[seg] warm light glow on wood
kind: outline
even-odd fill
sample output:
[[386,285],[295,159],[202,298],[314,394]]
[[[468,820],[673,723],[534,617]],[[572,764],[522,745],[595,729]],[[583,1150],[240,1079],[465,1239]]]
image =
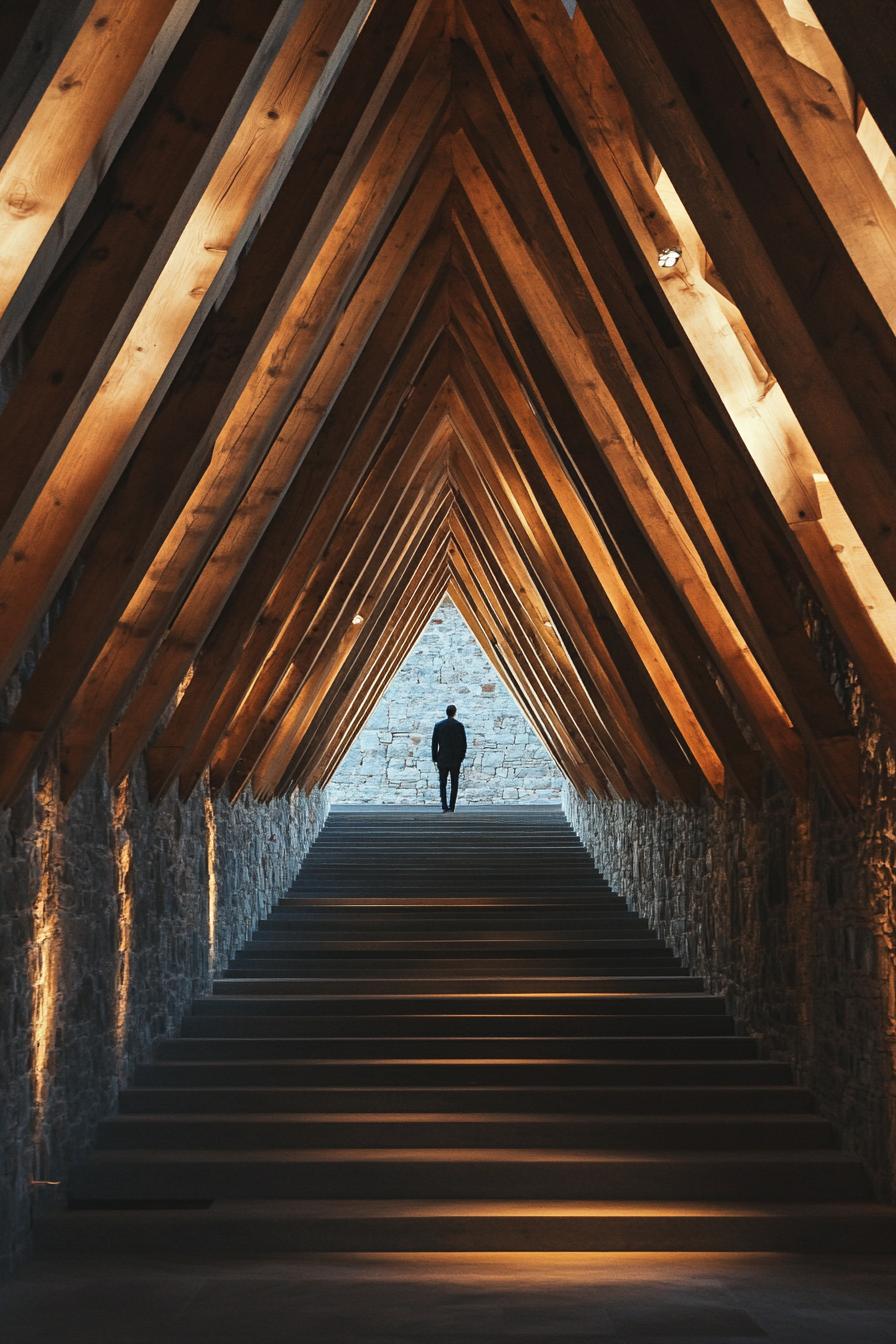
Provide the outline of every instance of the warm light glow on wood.
[[97,0],[0,172],[0,316],[6,310],[89,159],[102,142],[109,121],[154,42],[161,37],[163,46],[171,47],[191,15],[197,0],[162,5],[158,0]]
[[53,588],[68,563],[85,516],[104,502],[136,446],[140,421],[177,366],[172,362],[190,324],[208,309],[215,293],[214,285],[233,250],[240,248],[255,220],[264,212],[282,182],[296,138],[309,123],[328,81],[320,76],[331,56],[320,30],[329,24],[315,6],[305,6],[185,227],[108,372],[14,542],[13,552],[0,567],[0,598],[5,620],[26,627],[34,589]]
[[738,309],[707,280],[692,258],[706,254],[696,230],[666,172],[660,172],[656,189],[686,243],[686,274],[680,282],[672,273],[663,285],[717,391],[788,524],[803,547],[824,591],[828,593],[828,565],[820,566],[821,550],[807,544],[805,525],[820,523],[832,548],[829,562],[842,569],[860,598],[855,615],[870,622],[896,660],[896,604],[839,499],[781,387],[769,371],[758,377],[754,342]]

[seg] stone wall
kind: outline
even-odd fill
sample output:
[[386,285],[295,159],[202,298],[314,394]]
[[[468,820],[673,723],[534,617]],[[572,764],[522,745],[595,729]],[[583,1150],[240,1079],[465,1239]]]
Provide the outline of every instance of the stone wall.
[[431,737],[434,721],[443,717],[446,704],[455,703],[468,735],[468,754],[461,774],[460,804],[560,802],[562,781],[554,764],[454,604],[445,597],[375,709],[332,780],[329,791],[332,802],[438,805],[438,777],[431,761]]
[[607,803],[566,791],[566,811],[601,872],[712,989],[723,994],[747,1032],[758,1037],[767,1056],[793,1060],[798,1080],[813,1091],[823,1112],[840,1128],[845,1144],[865,1159],[882,1197],[896,1200],[896,907],[896,739],[883,728],[849,664],[839,654],[829,634],[816,619],[816,635],[833,680],[858,731],[862,756],[862,804],[857,816],[841,816],[816,780],[808,800],[796,800],[770,771],[766,777],[762,804],[754,807],[733,796],[720,803],[707,796],[700,807],[665,803],[649,808],[628,802]]
[[266,804],[212,802],[203,788],[182,805],[173,791],[156,806],[149,804],[142,768],[118,788],[111,790],[100,762],[67,806],[59,801],[57,763],[52,758],[14,809],[0,814],[0,1271],[27,1251],[34,1208],[61,1194],[61,1188],[35,1186],[32,1181],[60,1181],[91,1146],[97,1121],[115,1109],[118,1088],[138,1061],[147,1059],[156,1038],[176,1031],[194,996],[207,990],[214,967],[222,967],[292,880],[326,816],[327,796],[316,793]]

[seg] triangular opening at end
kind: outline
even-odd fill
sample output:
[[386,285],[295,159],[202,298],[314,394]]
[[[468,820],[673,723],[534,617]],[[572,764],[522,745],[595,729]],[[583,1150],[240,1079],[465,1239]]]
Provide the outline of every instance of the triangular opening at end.
[[459,805],[559,804],[564,778],[450,596],[442,597],[408,656],[397,671],[331,779],[329,790],[331,801],[336,804],[439,805],[438,776],[430,756],[433,724],[444,716],[447,704],[454,703],[467,732],[468,752],[460,777]]

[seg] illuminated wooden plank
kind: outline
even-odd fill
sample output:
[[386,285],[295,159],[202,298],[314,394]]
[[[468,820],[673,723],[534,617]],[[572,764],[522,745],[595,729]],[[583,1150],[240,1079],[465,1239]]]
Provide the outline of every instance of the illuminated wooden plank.
[[[567,777],[576,789],[584,792],[588,788],[580,759],[546,720],[541,712],[541,702],[535,700],[514,665],[514,650],[507,651],[496,637],[489,636],[484,620],[467,595],[459,570],[463,557],[460,549],[456,547],[452,554],[452,578],[448,591],[487,656],[496,663],[516,700],[524,709],[528,722],[557,766],[558,770]],[[605,782],[597,780],[598,772],[593,770],[590,777],[596,782],[593,786],[602,793],[606,791]]]
[[[376,573],[408,536],[430,521],[434,509],[446,509],[449,503],[444,487],[444,455],[437,428],[435,437],[425,449],[423,436],[418,445],[424,455],[412,462],[408,453],[372,510],[352,546],[327,585],[326,596],[314,609],[302,610],[301,599],[296,608],[296,618],[285,644],[292,652],[273,691],[244,742],[238,762],[229,777],[229,794],[235,798],[264,757],[269,762],[279,754],[278,773],[287,769],[295,723],[284,731],[285,723],[315,661],[321,642],[325,642],[334,626],[348,627],[364,594],[356,590],[367,572],[368,584],[375,581]],[[413,507],[422,493],[428,505],[422,511]]]
[[[428,302],[393,361],[391,349],[379,352],[393,364],[373,406],[364,415],[365,395],[352,377],[314,446],[324,460],[332,458],[334,470],[327,488],[329,500],[348,501],[363,480],[388,429],[445,322],[441,306]],[[243,626],[240,655],[223,686],[217,689],[217,700],[206,709],[204,728],[181,771],[182,787],[191,790],[223,736],[244,695],[247,682],[270,652],[280,624],[289,617],[296,590],[305,581],[309,566],[323,547],[332,523],[324,510],[311,524],[312,534],[306,537],[302,518],[310,516],[307,501],[301,509],[285,500],[282,512],[289,518],[295,517],[294,553],[267,601],[266,620],[257,620],[250,632]],[[264,563],[265,542],[253,558],[250,568]],[[201,687],[206,646],[197,672]],[[239,601],[239,585],[227,606]],[[230,625],[230,614],[226,608],[220,619]],[[311,498],[311,511],[318,509],[318,499]],[[216,787],[222,780],[212,777]]]
[[[18,446],[0,480],[0,554],[18,532],[97,391],[240,124],[298,9],[298,3],[280,4],[278,0],[229,0],[213,14],[203,5],[195,13],[105,180],[102,197],[111,204],[89,241],[66,270],[64,284],[41,337],[0,416],[0,439]],[[76,494],[72,508],[81,512],[81,498]]]
[[[724,773],[718,753],[693,709],[651,627],[643,615],[612,552],[555,453],[513,373],[506,366],[485,318],[471,297],[458,291],[453,305],[472,349],[477,350],[492,377],[500,376],[500,390],[553,495],[573,527],[599,585],[609,601],[619,623],[627,633],[669,713],[712,788],[723,790]],[[637,753],[659,781],[660,767],[655,755],[638,732],[636,717],[622,711],[620,700],[624,688],[615,686],[618,721],[628,722],[632,743],[640,741]],[[607,666],[594,666],[591,673],[606,680],[613,675]],[[590,619],[585,603],[579,617],[580,624]],[[590,636],[595,648],[602,647],[596,631]],[[573,585],[568,594],[572,599],[579,590]],[[667,778],[665,787],[676,788]]]
[[[731,688],[782,772],[798,789],[806,779],[802,748],[780,701],[717,592],[662,487],[640,449],[594,361],[603,358],[590,334],[597,316],[593,309],[580,313],[575,294],[557,292],[557,280],[546,265],[545,248],[552,249],[550,218],[544,215],[536,253],[521,236],[503,201],[465,134],[455,136],[455,164],[467,192],[534,325],[578,405],[595,444],[601,452],[679,594],[689,608],[697,627],[718,665],[727,672]],[[676,719],[684,736],[693,729],[686,717]],[[640,636],[648,649],[654,640],[643,625]],[[688,739],[691,751],[698,757],[697,743]]]
[[[407,509],[391,538],[381,537],[370,549],[353,587],[344,598],[328,635],[314,641],[306,661],[299,650],[299,665],[290,670],[292,698],[258,754],[252,773],[253,787],[274,793],[292,772],[303,726],[322,697],[322,687],[308,699],[302,694],[309,682],[313,669],[332,635],[343,635],[353,628],[353,615],[364,614],[372,586],[382,583],[388,584],[396,570],[401,570],[409,556],[419,551],[418,542],[432,540],[432,533],[440,529],[451,503],[450,492],[445,489],[445,467],[443,459],[424,485],[425,495],[421,498],[420,481],[415,482],[414,507]],[[251,760],[255,750],[250,739],[247,760]],[[238,771],[230,782],[239,782]]]
[[[385,441],[377,444],[376,457],[362,481],[354,481],[348,491],[338,498],[333,491],[309,529],[294,566],[303,579],[297,584],[297,574],[286,571],[258,625],[262,631],[272,630],[275,637],[262,664],[253,650],[252,662],[238,666],[232,681],[244,687],[244,696],[211,763],[211,776],[216,786],[229,776],[313,618],[327,594],[331,583],[352,554],[354,543],[372,507],[382,498],[386,485],[396,471],[409,471],[409,444],[429,444],[443,414],[438,394],[444,376],[437,367],[422,377]],[[269,610],[273,619],[265,619]]]
[[[16,711],[15,725],[29,732],[38,728],[46,742],[84,679],[208,463],[209,448],[242,387],[238,372],[266,324],[274,330],[278,305],[269,301],[290,291],[287,275],[298,287],[363,165],[365,143],[424,16],[429,0],[395,0],[387,9],[379,5],[364,27],[319,118],[314,125],[222,304],[209,316],[176,379],[144,435],[125,476],[118,483],[79,558],[79,578]],[[0,652],[0,677],[12,670],[17,652],[13,642]]]
[[101,388],[90,403],[0,568],[0,633],[4,647],[19,645],[63,578],[160,397],[175,374],[189,327],[195,329],[218,295],[259,215],[266,211],[297,148],[348,51],[364,0],[340,0],[335,6],[316,0],[305,6],[167,260],[154,287],[120,347]]
[[27,123],[65,54],[90,14],[94,0],[21,0],[6,0],[0,11],[0,162],[4,161]]
[[667,10],[633,0],[583,0],[582,9],[733,296],[757,339],[822,464],[886,582],[896,590],[896,485],[890,460],[877,447],[890,441],[896,417],[896,340],[787,150],[779,129],[751,92],[736,58],[700,0],[689,10],[687,43]]
[[[318,423],[326,407],[311,397],[286,422],[299,421],[294,443],[290,427],[278,432],[290,404],[332,335],[346,296],[362,277],[396,207],[396,197],[439,116],[439,102],[428,97],[432,87],[425,78],[414,85],[410,112],[402,105],[402,120],[413,112],[414,128],[398,145],[387,136],[371,160],[283,325],[283,331],[265,354],[217,442],[209,468],[124,615],[145,624],[153,606],[163,605],[169,593],[184,590],[201,564],[208,562],[189,592],[116,732],[115,770],[124,769],[149,734],[240,575],[278,501],[290,485],[308,442],[310,427]],[[383,276],[377,269],[367,273],[363,290],[347,321],[367,327],[385,303],[407,258],[404,249],[414,247],[432,220],[447,185],[445,163],[439,154],[432,156],[406,209],[395,224],[396,244],[385,251]],[[350,342],[348,350],[338,351],[344,371],[356,352]],[[194,517],[201,516],[206,526],[195,536]],[[226,525],[212,551],[217,533],[215,519]]]
[[361,624],[351,623],[341,636],[337,625],[294,703],[289,715],[297,726],[289,764],[275,783],[278,790],[287,782],[301,778],[308,764],[329,745],[334,716],[346,701],[357,704],[367,677],[374,677],[382,667],[383,653],[380,640],[403,592],[415,599],[431,581],[436,565],[443,566],[445,517],[451,502],[449,498],[439,513],[431,521],[424,534],[394,569],[387,582],[380,582],[358,607]]
[[[218,441],[209,469],[159,556],[139,587],[79,695],[78,701],[92,700],[91,711],[76,714],[85,749],[94,749],[97,726],[110,723],[176,610],[178,623],[128,711],[128,729],[118,737],[126,763],[148,735],[188,665],[185,648],[195,651],[215,619],[298,464],[287,441],[279,441],[254,477],[249,494],[223,532],[212,561],[183,604],[182,595],[213,550],[219,534],[246,487],[254,453],[256,462],[280,427],[273,411],[263,400],[264,415],[253,417],[254,400],[250,400],[245,447],[251,458],[247,464],[242,453],[226,451],[234,440],[242,448],[240,411],[230,433]],[[350,258],[349,276],[339,266],[314,267],[304,290],[306,302],[314,304],[315,321],[306,326],[295,310],[286,331],[301,352],[306,373],[332,332],[345,298],[339,286],[356,280],[377,240],[363,234],[345,239]],[[424,218],[433,214],[446,184],[438,155],[422,177],[417,200]],[[392,199],[383,189],[383,178],[394,186],[401,181],[405,163],[396,155],[392,175],[379,173],[376,191],[385,228]],[[199,530],[189,528],[198,508],[207,525]],[[88,762],[83,751],[78,751],[80,771]],[[368,189],[374,186],[369,173],[361,180]],[[426,116],[438,116],[438,108],[430,105]],[[318,418],[325,408],[316,407]]]
[[[614,781],[620,774],[627,782],[621,792],[631,791],[644,800],[652,799],[654,788],[670,799],[681,796],[669,756],[647,732],[636,700],[637,688],[625,683],[612,663],[596,619],[595,595],[576,570],[576,561],[558,541],[552,503],[544,486],[529,469],[523,470],[517,459],[519,445],[504,445],[499,425],[481,418],[481,429],[461,411],[456,411],[468,462],[487,486],[487,500],[465,474],[466,490],[476,499],[475,526],[485,531],[489,550],[496,556],[502,569],[514,574],[519,569],[515,551],[525,562],[527,575],[518,575],[515,601],[521,601],[530,611],[532,629],[539,629],[539,638],[573,666],[587,704],[580,712],[591,725],[589,748],[597,742],[610,763],[601,767]],[[463,458],[457,468],[464,475]]]
[[[195,659],[189,687],[156,742],[156,748],[167,752],[170,772],[184,777],[187,758],[202,735],[208,751],[208,729],[226,682],[241,657],[245,641],[301,542],[304,526],[327,493],[341,494],[341,480],[351,479],[366,468],[345,446],[352,435],[339,432],[346,415],[362,418],[387,371],[390,358],[402,344],[436,278],[447,253],[447,241],[441,229],[419,249],[378,323],[364,332],[358,332],[353,300],[342,319],[354,340],[341,333],[341,322],[328,349],[342,362],[358,359],[343,388],[344,366],[331,374],[325,353],[280,435],[302,454],[301,465],[264,534]],[[385,246],[361,285],[381,292],[380,262],[390,262]],[[321,428],[321,407],[331,405],[338,392],[339,402]],[[408,255],[402,242],[393,262],[404,266]],[[191,772],[197,779],[206,762],[193,761]],[[310,437],[311,443],[307,449],[301,447]]]
[[95,189],[103,169],[111,160],[196,7],[196,0],[96,0],[0,167],[0,357],[4,355]]
[[[602,741],[603,728],[586,696],[571,689],[566,667],[548,646],[546,623],[527,620],[529,607],[520,601],[521,589],[525,591],[530,579],[520,558],[510,559],[497,548],[478,546],[469,522],[462,518],[471,492],[469,486],[463,492],[454,533],[458,544],[452,559],[452,568],[473,608],[489,658],[498,658],[503,670],[519,688],[525,704],[531,707],[530,718],[550,744],[549,750],[569,772],[574,782],[605,793],[609,777],[620,797],[629,795],[631,787]],[[485,536],[488,532],[487,509],[479,505],[470,511]],[[494,566],[488,562],[490,554],[495,556]]]
[[382,640],[382,649],[374,651],[373,657],[378,671],[377,680],[367,695],[356,700],[347,695],[340,709],[342,715],[325,746],[300,774],[296,773],[290,784],[308,789],[316,784],[326,787],[367,718],[420,635],[446,588],[447,572],[440,566],[436,566],[429,584],[414,592],[403,594],[396,609],[394,618]]
[[[848,110],[827,76],[788,54],[757,0],[712,0],[712,7],[719,16],[737,52],[738,64],[773,117],[777,132],[790,151],[843,244],[845,250],[891,329],[896,325],[896,203],[892,199],[857,138],[852,100]],[[805,27],[788,16],[785,8],[784,16],[796,30]],[[896,28],[896,13],[890,16]]]

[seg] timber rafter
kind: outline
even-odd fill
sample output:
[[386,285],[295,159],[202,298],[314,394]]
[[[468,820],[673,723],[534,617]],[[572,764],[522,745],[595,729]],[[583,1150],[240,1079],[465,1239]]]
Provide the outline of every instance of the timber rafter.
[[607,798],[696,800],[702,789],[759,799],[768,765],[798,794],[816,774],[841,808],[858,804],[858,740],[808,633],[806,596],[823,606],[884,717],[896,727],[896,122],[880,5],[862,0],[859,25],[822,0],[798,19],[784,0],[689,0],[686,43],[675,8],[643,0],[580,0],[572,19],[563,0],[110,0],[102,26],[88,4],[44,5],[31,24],[18,6],[0,32],[0,674],[18,679],[0,735],[0,803],[12,804],[50,750],[59,750],[66,797],[105,751],[114,781],[144,760],[152,796],[198,787],[264,799],[327,783],[443,594],[449,593],[572,787]]

